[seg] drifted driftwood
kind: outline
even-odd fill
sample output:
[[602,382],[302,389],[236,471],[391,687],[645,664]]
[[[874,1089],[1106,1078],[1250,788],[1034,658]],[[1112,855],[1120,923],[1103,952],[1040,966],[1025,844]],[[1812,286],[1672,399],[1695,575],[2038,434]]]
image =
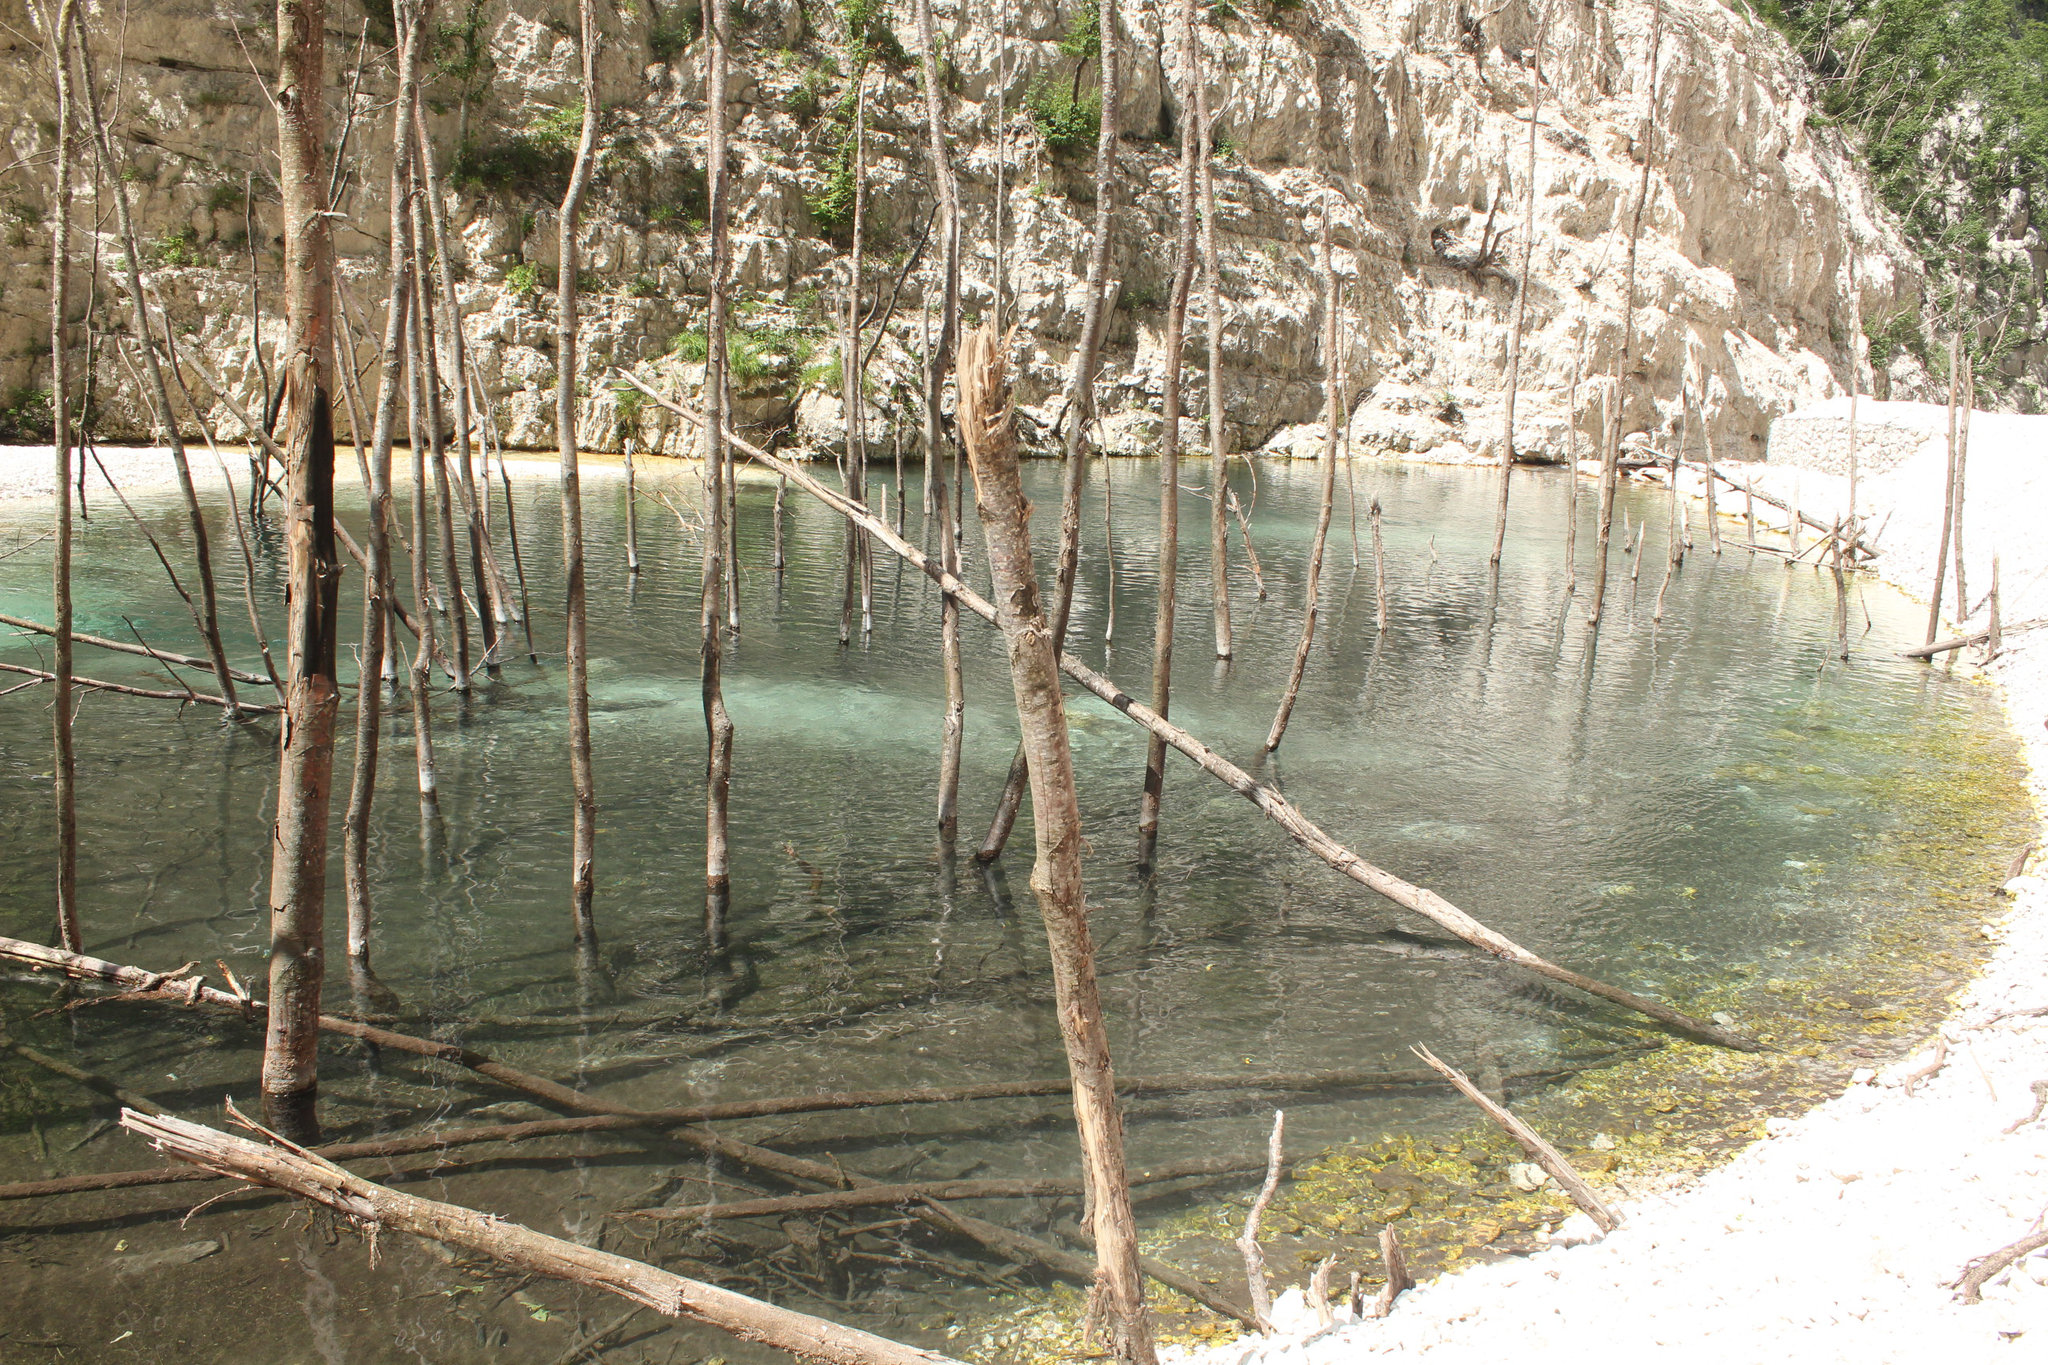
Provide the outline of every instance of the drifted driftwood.
[[[1315,824],[1281,795],[1123,691],[1115,683],[1070,654],[1059,655],[1059,670],[1194,762],[1201,769],[1252,803],[1300,844],[1336,870],[1491,955],[1714,1044],[1742,1051],[1762,1051],[1758,1041],[1555,964],[1487,927],[1439,895],[1364,860]],[[734,448],[783,476],[844,517],[853,520],[985,620],[996,621],[996,607],[897,534],[886,523],[821,483],[796,463],[777,457],[731,433],[726,433]],[[621,377],[651,399],[689,422],[702,425],[702,416],[656,392],[636,376],[620,370]]]
[[1418,1046],[1412,1050],[1426,1063],[1441,1074],[1509,1134],[1537,1164],[1553,1177],[1580,1208],[1605,1232],[1611,1232],[1621,1225],[1621,1218],[1605,1204],[1563,1156],[1528,1125],[1488,1097],[1461,1072],[1440,1060],[1426,1047]]
[[805,1358],[847,1365],[945,1365],[951,1358],[780,1307],[620,1256],[545,1235],[491,1214],[398,1192],[354,1175],[305,1150],[287,1145],[266,1145],[174,1118],[123,1110],[121,1123],[175,1159],[253,1184],[285,1190],[332,1208],[361,1225],[396,1229],[485,1255],[516,1269],[610,1292],[669,1316],[692,1319]]

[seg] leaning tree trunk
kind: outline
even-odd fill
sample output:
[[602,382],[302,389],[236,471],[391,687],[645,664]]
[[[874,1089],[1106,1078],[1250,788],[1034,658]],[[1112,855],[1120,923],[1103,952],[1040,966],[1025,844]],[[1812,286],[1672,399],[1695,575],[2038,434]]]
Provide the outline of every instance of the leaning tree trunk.
[[1513,324],[1510,332],[1504,396],[1503,446],[1501,456],[1495,528],[1490,563],[1497,566],[1502,559],[1508,519],[1512,468],[1515,454],[1515,415],[1523,339],[1526,323],[1529,279],[1533,258],[1535,205],[1537,194],[1536,169],[1542,81],[1542,57],[1551,11],[1547,3],[1538,26],[1531,76],[1531,98],[1526,167],[1524,238],[1521,267],[1517,281]]
[[1018,474],[1010,391],[1000,339],[986,323],[963,339],[959,369],[959,426],[973,469],[998,615],[1006,639],[1032,791],[1037,855],[1031,879],[1046,928],[1061,1028],[1073,1083],[1074,1105],[1091,1200],[1098,1275],[1116,1359],[1150,1365],[1154,1358],[1123,1149],[1123,1135],[1082,887],[1080,815],[1053,633],[1042,610],[1030,543],[1029,512]]
[[1612,381],[1615,390],[1613,419],[1604,424],[1598,544],[1592,596],[1588,612],[1588,622],[1598,624],[1604,607],[1612,516],[1619,459],[1620,425],[1626,414],[1626,382],[1635,339],[1636,270],[1640,240],[1655,153],[1658,61],[1663,29],[1663,0],[1655,0],[1649,44],[1646,100],[1643,121],[1643,158],[1625,263],[1623,298],[1623,339]]
[[722,938],[723,912],[729,889],[728,813],[734,729],[722,695],[723,629],[720,610],[727,541],[725,487],[730,461],[723,436],[728,419],[727,272],[729,265],[729,189],[725,126],[727,93],[728,15],[726,0],[712,0],[704,15],[710,56],[707,108],[711,266],[707,312],[708,365],[705,383],[709,425],[705,433],[705,532],[700,609],[702,702],[707,734],[706,861],[707,922],[715,942]]
[[[1063,647],[1069,621],[1080,550],[1081,497],[1085,479],[1084,442],[1094,414],[1093,386],[1099,365],[1115,214],[1115,157],[1119,114],[1120,50],[1117,0],[1099,0],[1101,108],[1094,176],[1095,208],[1081,336],[1074,354],[1067,395],[1060,549],[1052,624],[1054,651]],[[999,857],[1015,823],[1028,777],[1028,754],[1020,742],[988,833],[975,857],[986,863]]]
[[[1162,435],[1159,472],[1161,492],[1157,602],[1155,617],[1152,708],[1161,717],[1169,716],[1173,633],[1175,624],[1179,518],[1178,514],[1182,352],[1195,249],[1195,160],[1198,145],[1192,126],[1183,126],[1180,151],[1179,224],[1164,346],[1166,361],[1162,406]],[[1159,736],[1150,736],[1140,802],[1138,865],[1144,871],[1154,866],[1165,770],[1166,745]],[[1191,47],[1196,29],[1194,0],[1181,0],[1181,18]]]
[[70,64],[75,22],[74,0],[63,0],[50,40],[57,104],[55,189],[52,204],[52,252],[50,318],[54,468],[53,639],[54,662],[53,701],[54,791],[57,830],[56,933],[60,945],[75,953],[83,948],[77,902],[77,847],[72,685],[73,670],[72,527],[67,334],[71,184],[72,97]]
[[[943,234],[943,300],[939,334],[924,365],[923,426],[928,506],[936,506],[939,521],[941,565],[957,575],[959,567],[940,450],[944,438],[942,400],[945,378],[952,364],[960,312],[960,220],[958,189],[948,146],[929,0],[917,0],[917,18],[930,158],[940,206],[940,227]],[[964,728],[964,678],[960,646],[959,605],[953,593],[941,591],[941,648],[947,701],[942,726],[937,820],[941,840],[950,847],[956,836],[958,795]],[[1000,310],[1000,240],[998,236],[998,314]],[[1000,233],[1001,211],[998,205],[997,226]]]
[[123,244],[122,279],[130,298],[143,364],[143,372],[164,421],[165,433],[193,541],[200,592],[200,624],[210,663],[231,720],[241,716],[221,634],[209,534],[189,466],[189,460],[151,333],[138,262],[141,256],[130,205],[127,180],[120,174],[113,142],[98,107],[89,44],[82,41],[77,46],[87,94],[84,103],[93,136],[105,158],[113,187],[117,224]]
[[1324,344],[1326,356],[1325,437],[1318,519],[1307,572],[1305,616],[1289,679],[1265,745],[1267,753],[1276,750],[1282,741],[1308,664],[1317,623],[1320,576],[1334,501],[1336,458],[1339,429],[1341,366],[1338,350],[1338,292],[1329,214],[1326,202],[1321,226],[1325,288]]
[[579,255],[575,235],[580,204],[590,176],[599,116],[596,70],[598,38],[592,0],[578,0],[583,105],[581,131],[569,183],[559,210],[557,357],[557,431],[560,461],[566,588],[566,659],[568,680],[571,774],[574,806],[571,867],[572,922],[579,947],[594,945],[594,861],[596,798],[592,761],[587,668],[585,561],[576,429]]
[[347,954],[353,967],[368,968],[372,909],[368,871],[369,831],[381,739],[382,673],[388,638],[392,578],[388,534],[393,509],[390,478],[392,450],[410,304],[411,262],[402,221],[409,185],[405,151],[409,107],[417,84],[419,21],[416,10],[407,23],[399,50],[399,92],[394,114],[389,203],[391,208],[390,283],[369,467],[369,522],[366,551],[362,657],[358,673],[355,766],[344,824],[344,873],[347,898]]
[[286,708],[271,875],[271,952],[263,1095],[272,1126],[298,1141],[318,1137],[316,1046],[323,974],[329,806],[338,697],[336,670],[339,565],[334,536],[334,446],[329,388],[333,259],[328,206],[323,104],[325,0],[277,0],[278,87],[274,102],[278,120],[287,338],[284,356],[288,637]]

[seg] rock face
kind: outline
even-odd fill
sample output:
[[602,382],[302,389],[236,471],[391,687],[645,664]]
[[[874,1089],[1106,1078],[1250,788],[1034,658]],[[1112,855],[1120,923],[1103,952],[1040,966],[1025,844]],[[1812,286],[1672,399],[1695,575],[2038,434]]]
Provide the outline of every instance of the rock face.
[[[1517,445],[1523,458],[1564,459],[1574,429],[1584,454],[1599,425],[1599,385],[1621,351],[1624,259],[1645,154],[1651,166],[1636,277],[1637,341],[1620,403],[1624,431],[1676,432],[1682,389],[1721,458],[1759,458],[1772,417],[1840,390],[1850,362],[1852,275],[1865,318],[1918,310],[1920,271],[1843,146],[1808,126],[1804,68],[1772,30],[1711,0],[1671,0],[1653,70],[1648,1],[1512,0],[1496,8],[1443,0],[1268,0],[1200,25],[1223,155],[1217,167],[1227,418],[1233,448],[1314,453],[1324,378],[1316,224],[1331,207],[1357,448],[1455,459],[1497,457],[1505,360],[1526,242],[1521,217],[1535,195]],[[254,407],[262,403],[266,356],[280,335],[273,120],[236,35],[265,64],[270,19],[260,3],[136,0],[91,10],[102,85],[126,51],[117,120],[152,284],[173,320]],[[461,252],[459,292],[490,425],[512,447],[552,446],[554,213],[576,97],[574,9],[542,0],[448,0],[429,89]],[[847,255],[813,214],[838,158],[845,37],[838,11],[796,0],[755,0],[746,7],[733,86],[735,373],[746,423],[786,444],[829,449],[838,428],[836,339],[847,291]],[[693,3],[672,0],[605,19],[603,154],[584,222],[584,440],[684,451],[691,436],[612,390],[609,366],[656,360],[686,388],[700,377],[706,257],[700,54]],[[934,0],[948,76],[951,148],[963,180],[965,307],[970,319],[995,307],[998,270],[1017,333],[1026,432],[1051,438],[1085,294],[1091,153],[1050,150],[1029,107],[1033,91],[1093,89],[1095,71],[1058,47],[1078,4],[1019,0],[1002,8]],[[1185,39],[1174,0],[1128,0],[1113,276],[1120,286],[1099,391],[1105,444],[1136,451],[1156,440]],[[915,442],[914,403],[935,248],[919,251],[933,204],[916,61],[893,58],[886,41],[867,78],[869,263],[861,306],[889,319],[866,375],[874,440]],[[47,376],[48,158],[54,103],[24,0],[0,0],[0,99],[17,109],[0,186],[8,283],[0,300],[0,403],[17,405]],[[337,244],[358,365],[371,364],[384,256],[389,15],[330,0],[331,137],[341,134],[360,45],[369,51],[349,132]],[[127,306],[104,266],[122,247],[84,192],[80,219],[105,223],[91,292],[97,422],[104,436],[145,438],[153,424],[126,362]],[[1535,182],[1526,170],[1533,51],[1546,13]],[[1904,352],[1875,387],[1901,397],[1926,388]],[[914,7],[898,0],[885,20],[914,52]],[[1187,363],[1202,365],[1198,286]],[[1654,82],[1656,130],[1642,126]]]

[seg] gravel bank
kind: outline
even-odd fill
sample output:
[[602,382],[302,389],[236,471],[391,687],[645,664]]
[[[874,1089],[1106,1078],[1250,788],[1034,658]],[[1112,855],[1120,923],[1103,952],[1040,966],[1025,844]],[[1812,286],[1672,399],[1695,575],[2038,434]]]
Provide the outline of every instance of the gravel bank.
[[[2024,1123],[2048,1074],[2048,1016],[1989,1022],[2002,1012],[2048,1005],[2048,858],[2038,855],[1987,932],[1998,944],[1991,962],[1940,1030],[1947,1064],[1908,1093],[1904,1078],[1935,1059],[1936,1039],[1888,1072],[1862,1081],[1798,1119],[1771,1123],[1772,1136],[1686,1186],[1621,1204],[1627,1224],[1611,1236],[1449,1274],[1404,1296],[1388,1318],[1315,1331],[1298,1292],[1287,1295],[1280,1335],[1164,1356],[1183,1365],[1237,1365],[1252,1361],[1337,1365],[1396,1355],[1441,1361],[1578,1360],[1888,1362],[2040,1360],[2048,1346],[2048,1252],[2036,1253],[1989,1282],[1979,1305],[1959,1304],[1950,1286],[1970,1261],[2039,1229],[2048,1215],[2048,1117]],[[2048,419],[1978,414],[1972,428],[1965,535],[1972,606],[1989,589],[1991,553],[1999,553],[2002,615],[2009,626],[2048,615]],[[1880,573],[1924,601],[1933,581],[1946,461],[1941,407],[1865,404],[1932,437],[1893,471],[1861,481],[1858,500],[1870,525],[1882,525]],[[1990,671],[2028,756],[2037,808],[2048,809],[2048,628],[2018,628]],[[1738,465],[1765,489],[1830,522],[1846,507],[1846,480],[1811,469]],[[1721,509],[1740,511],[1740,495],[1721,494]]]

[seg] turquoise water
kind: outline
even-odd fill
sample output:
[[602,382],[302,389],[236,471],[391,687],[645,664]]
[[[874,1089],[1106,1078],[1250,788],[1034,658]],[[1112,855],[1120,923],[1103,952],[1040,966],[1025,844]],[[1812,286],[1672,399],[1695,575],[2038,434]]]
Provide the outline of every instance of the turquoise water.
[[[428,819],[412,792],[408,709],[393,705],[372,838],[377,968],[408,1030],[464,1042],[631,1105],[1063,1074],[1029,872],[1029,818],[996,869],[941,857],[933,832],[942,683],[933,589],[877,552],[873,637],[838,646],[840,523],[791,491],[786,573],[770,570],[772,483],[740,491],[742,631],[726,672],[736,737],[729,942],[704,935],[696,540],[662,505],[641,503],[639,581],[623,566],[623,484],[595,477],[587,489],[601,973],[579,973],[569,944],[567,754],[561,647],[559,515],[551,480],[515,482],[541,664],[516,654],[472,696],[436,705],[442,798]],[[1998,727],[1984,692],[1890,656],[1915,634],[1911,605],[1873,583],[1851,588],[1855,662],[1829,665],[1834,586],[1808,568],[1696,546],[1650,620],[1664,565],[1663,496],[1626,490],[1622,506],[1649,531],[1640,584],[1618,551],[1608,620],[1596,639],[1565,595],[1562,478],[1519,472],[1504,572],[1488,583],[1494,474],[1367,463],[1356,474],[1363,566],[1354,570],[1343,480],[1324,578],[1322,625],[1286,744],[1258,760],[1298,634],[1317,479],[1312,467],[1262,466],[1252,529],[1271,595],[1259,603],[1232,532],[1237,659],[1210,658],[1206,501],[1185,496],[1174,720],[1272,782],[1341,841],[1558,961],[1646,993],[1672,995],[1849,960],[1904,909],[1905,874],[1862,855],[1897,822],[1884,781],[1914,737]],[[1321,866],[1240,798],[1171,757],[1156,880],[1132,867],[1145,734],[1090,696],[1069,700],[1104,994],[1120,1072],[1401,1068],[1409,1042],[1530,1071],[1598,1053],[1631,1023],[1479,957]],[[579,1324],[616,1315],[598,1296],[498,1279],[391,1237],[372,1270],[361,1242],[247,1195],[177,1225],[199,1186],[0,1205],[0,1274],[32,1289],[8,1330],[110,1360],[176,1346],[187,1359],[308,1359],[555,1360]],[[89,952],[159,970],[193,959],[262,978],[275,727],[223,731],[217,711],[95,694],[78,713],[82,899]],[[893,1334],[943,1342],[935,1323],[983,1298],[876,1255],[823,1293],[769,1225],[648,1244],[602,1215],[670,1176],[747,1181],[645,1136],[541,1143],[407,1185]],[[11,974],[0,1003],[9,1030],[192,1117],[215,1117],[223,1094],[253,1105],[260,1036],[237,1022],[149,1006],[44,1014],[51,987]],[[880,1176],[1070,1174],[1070,1121],[1056,1100],[769,1119],[728,1131]],[[1151,462],[1105,461],[1092,470],[1072,645],[1137,696],[1149,693],[1158,485]],[[47,688],[0,698],[0,931],[45,939],[51,886]],[[343,1045],[327,1053],[324,1116],[332,1139],[541,1114],[468,1077]],[[134,1139],[98,1130],[113,1103],[0,1053],[0,1181],[154,1164]],[[198,653],[189,618],[132,523],[103,495],[79,538],[78,629]],[[978,840],[1016,741],[1008,674],[996,632],[967,618],[963,848]],[[1135,1103],[1129,1141],[1137,1165],[1258,1150],[1273,1097],[1224,1093]],[[1297,1150],[1444,1120],[1457,1111],[1437,1096],[1327,1094],[1289,1103]],[[0,611],[48,620],[48,548],[19,508],[1,516]],[[223,505],[214,528],[233,655],[260,671],[240,600],[242,571]],[[719,1338],[672,1331],[607,1359],[754,1358]],[[1376,634],[1366,502],[1384,504],[1390,627]],[[118,1258],[217,1240],[222,1248],[187,1265],[109,1280]],[[173,688],[147,661],[80,648],[81,673]],[[1059,471],[1026,466],[1048,572]],[[256,595],[277,630],[281,547],[259,541]],[[136,501],[177,562],[182,514],[157,494]],[[1071,1207],[1044,1200],[988,1209],[1041,1232]],[[334,1004],[345,1005],[338,856],[330,901]],[[695,482],[671,467],[644,481],[687,507]],[[1581,498],[1581,598],[1590,580],[1593,498]],[[1103,548],[1104,480],[1114,484],[1114,586]],[[38,642],[6,635],[0,660],[33,664]],[[976,527],[969,525],[969,578],[986,586]]]

